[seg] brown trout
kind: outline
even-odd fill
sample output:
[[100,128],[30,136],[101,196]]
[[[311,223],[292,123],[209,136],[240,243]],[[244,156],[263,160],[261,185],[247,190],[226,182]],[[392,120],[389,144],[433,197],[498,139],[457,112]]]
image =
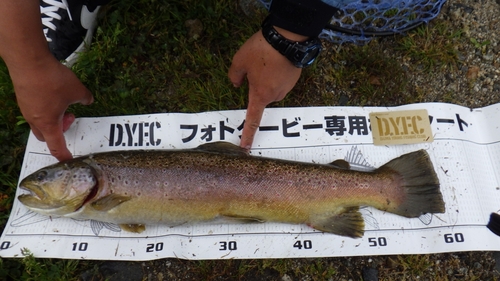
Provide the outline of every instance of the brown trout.
[[124,230],[142,232],[146,224],[162,224],[175,225],[212,220],[220,217],[256,221],[267,221],[298,224],[306,224],[315,229],[349,237],[362,237],[364,230],[364,220],[359,210],[359,206],[368,206],[409,218],[417,217],[424,213],[443,213],[445,209],[437,177],[428,155],[423,149],[396,158],[372,172],[349,171],[347,162],[342,160],[329,164],[314,164],[250,156],[242,149],[232,144],[220,142],[200,146],[192,150],[128,151],[106,152],[77,158],[52,165],[39,170],[21,181],[20,187],[31,192],[17,197],[26,207],[41,214],[99,221],[119,224]]

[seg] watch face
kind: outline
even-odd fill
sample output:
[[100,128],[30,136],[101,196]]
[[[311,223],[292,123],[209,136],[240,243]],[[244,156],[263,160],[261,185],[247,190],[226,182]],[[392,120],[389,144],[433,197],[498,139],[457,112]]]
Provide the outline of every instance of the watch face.
[[309,65],[313,63],[316,58],[319,54],[322,48],[315,46],[311,48],[305,53],[303,58],[301,62],[302,63],[305,65]]

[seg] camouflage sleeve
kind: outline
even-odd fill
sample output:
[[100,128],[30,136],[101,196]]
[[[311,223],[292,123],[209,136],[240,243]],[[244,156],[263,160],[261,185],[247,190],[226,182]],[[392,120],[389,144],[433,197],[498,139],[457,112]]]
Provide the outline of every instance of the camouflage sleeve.
[[342,0],[273,0],[270,7],[269,19],[272,25],[282,28],[295,33],[310,37],[315,37],[319,35],[325,26],[331,19],[337,8],[323,1],[333,2],[336,1],[344,1]]
[[348,4],[357,0],[323,0],[321,1],[333,7],[339,8],[339,9]]

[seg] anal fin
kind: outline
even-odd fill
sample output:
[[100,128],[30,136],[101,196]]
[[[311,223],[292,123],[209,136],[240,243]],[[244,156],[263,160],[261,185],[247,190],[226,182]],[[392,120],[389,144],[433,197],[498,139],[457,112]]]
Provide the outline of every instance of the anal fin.
[[120,224],[119,227],[125,231],[137,233],[142,233],[144,230],[145,232],[145,225],[141,224]]
[[359,211],[359,207],[349,207],[351,208],[346,208],[342,211],[334,214],[329,213],[312,215],[309,220],[308,225],[315,229],[326,232],[333,233],[338,235],[351,237],[356,238],[362,237],[364,233],[364,219]]

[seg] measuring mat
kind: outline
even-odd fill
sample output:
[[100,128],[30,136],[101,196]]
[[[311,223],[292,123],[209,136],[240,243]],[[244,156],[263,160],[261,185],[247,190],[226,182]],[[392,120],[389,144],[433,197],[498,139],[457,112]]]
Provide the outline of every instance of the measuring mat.
[[[146,230],[140,234],[125,231],[115,224],[94,221],[45,216],[30,211],[16,199],[11,214],[0,241],[0,257],[22,257],[22,250],[27,249],[36,257],[103,260],[149,260],[170,257],[189,259],[273,258],[321,257],[402,254],[420,254],[461,251],[500,251],[500,221],[500,215],[500,104],[472,110],[461,106],[441,103],[425,103],[393,107],[329,107],[273,108],[266,109],[251,152],[253,156],[326,164],[340,159],[349,162],[351,169],[370,171],[404,154],[422,149],[429,154],[440,183],[446,210],[441,214],[425,214],[417,218],[406,218],[369,207],[360,207],[365,223],[365,232],[362,238],[351,238],[315,230],[309,226],[278,223],[209,222],[174,226],[158,225],[146,225]],[[65,136],[72,155],[78,156],[107,151],[163,149],[190,149],[206,143],[221,141],[239,144],[245,117],[245,110],[185,114],[175,113],[77,119]],[[20,178],[22,179],[35,171],[56,162],[45,145],[30,134]],[[27,192],[18,189],[16,197]]]

